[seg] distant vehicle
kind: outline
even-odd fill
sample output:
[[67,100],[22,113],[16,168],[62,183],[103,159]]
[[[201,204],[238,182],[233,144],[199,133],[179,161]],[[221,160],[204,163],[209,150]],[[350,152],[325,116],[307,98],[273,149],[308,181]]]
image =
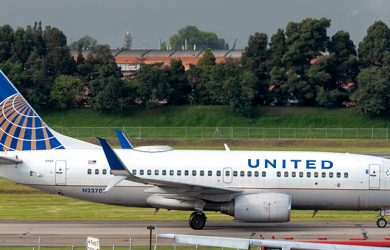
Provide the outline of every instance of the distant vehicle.
[[255,249],[270,250],[288,250],[292,249],[297,250],[301,249],[304,250],[378,250],[389,249],[389,242],[383,241],[316,241],[310,242],[304,241],[282,240],[247,239],[243,238],[213,237],[207,236],[184,235],[169,234],[161,234],[157,237],[172,239],[177,243],[181,244],[206,246],[236,249],[251,249],[251,247],[258,247]]
[[0,176],[28,186],[49,192],[89,201],[108,204],[137,207],[152,207],[157,209],[185,210],[194,211],[189,218],[189,226],[194,229],[202,229],[206,222],[205,211],[218,211],[233,216],[235,220],[246,222],[266,223],[271,222],[289,222],[291,209],[334,210],[376,210],[380,212],[377,222],[378,227],[386,227],[387,221],[383,218],[389,214],[390,202],[390,160],[384,158],[353,154],[309,152],[248,151],[231,151],[225,144],[225,150],[175,150],[168,146],[133,147],[123,135],[118,134],[123,149],[113,150],[105,139],[100,139],[102,147],[62,135],[49,128],[3,73],[0,70]]

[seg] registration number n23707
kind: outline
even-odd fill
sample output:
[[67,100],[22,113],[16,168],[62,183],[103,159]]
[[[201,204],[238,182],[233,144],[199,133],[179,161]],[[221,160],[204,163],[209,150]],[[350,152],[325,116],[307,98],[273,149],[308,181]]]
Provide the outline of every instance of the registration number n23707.
[[82,188],[82,192],[85,193],[103,193],[104,189],[100,188]]

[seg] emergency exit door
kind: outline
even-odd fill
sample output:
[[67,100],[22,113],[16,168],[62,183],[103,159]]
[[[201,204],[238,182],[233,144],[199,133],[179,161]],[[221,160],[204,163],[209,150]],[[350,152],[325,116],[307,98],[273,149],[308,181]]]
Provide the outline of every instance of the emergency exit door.
[[233,179],[233,172],[232,168],[224,168],[223,171],[223,182],[226,183],[232,183]]
[[379,189],[380,187],[380,165],[372,164],[369,167],[369,185],[370,189]]
[[58,185],[66,185],[66,176],[67,162],[65,161],[56,161],[55,168],[55,184]]

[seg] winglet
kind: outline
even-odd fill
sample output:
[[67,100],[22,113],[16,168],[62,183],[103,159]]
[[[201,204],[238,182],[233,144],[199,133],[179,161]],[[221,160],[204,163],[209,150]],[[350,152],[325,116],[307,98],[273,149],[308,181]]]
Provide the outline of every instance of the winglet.
[[122,131],[116,130],[115,131],[115,132],[117,136],[120,143],[122,149],[133,149],[133,146],[132,145],[126,137]]
[[124,164],[106,140],[102,138],[98,138],[105,154],[107,160],[112,171],[114,175],[128,176],[130,174],[128,170]]

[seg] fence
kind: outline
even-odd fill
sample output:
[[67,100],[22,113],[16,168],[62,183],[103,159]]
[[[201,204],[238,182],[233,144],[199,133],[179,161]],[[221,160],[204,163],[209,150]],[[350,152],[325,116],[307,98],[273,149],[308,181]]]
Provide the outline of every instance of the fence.
[[141,139],[151,138],[149,139],[342,139],[376,139],[389,140],[389,128],[270,128],[248,127],[123,127],[119,128],[111,127],[55,127],[56,131],[75,138],[88,138],[97,137],[114,138],[115,134],[114,129],[118,129],[124,132],[127,137]]

